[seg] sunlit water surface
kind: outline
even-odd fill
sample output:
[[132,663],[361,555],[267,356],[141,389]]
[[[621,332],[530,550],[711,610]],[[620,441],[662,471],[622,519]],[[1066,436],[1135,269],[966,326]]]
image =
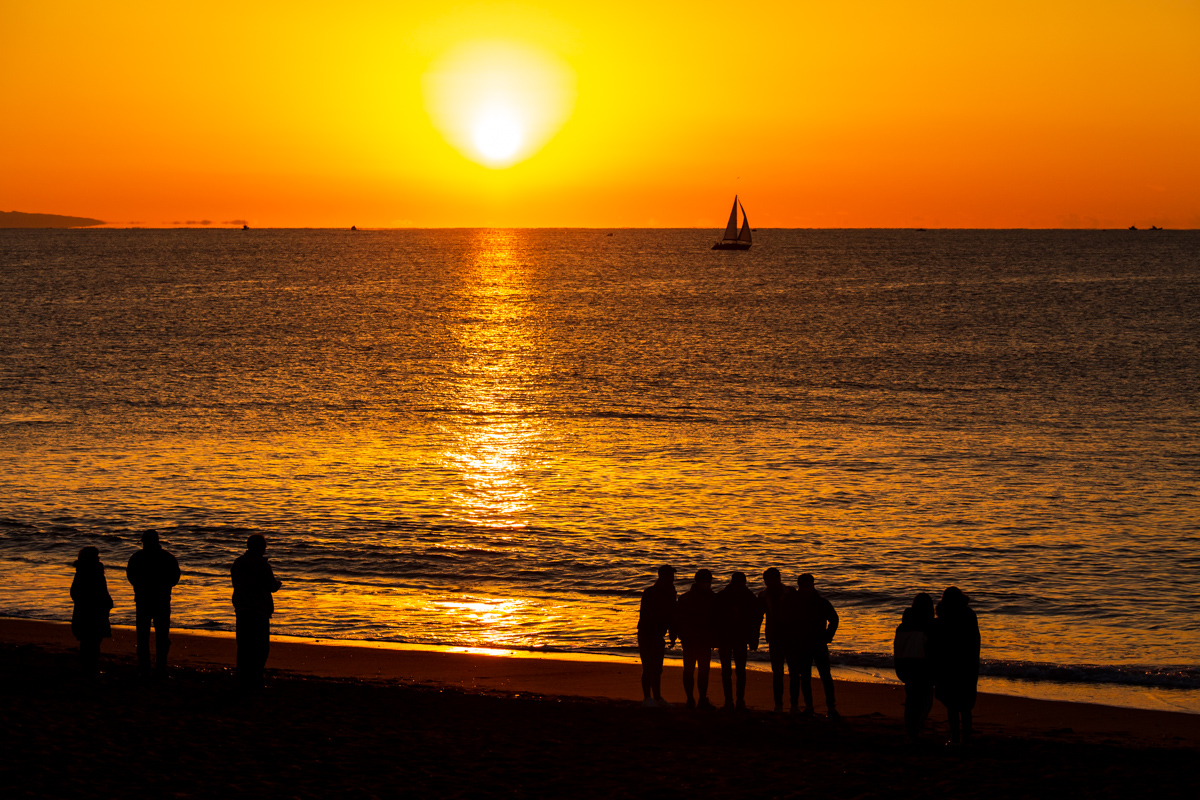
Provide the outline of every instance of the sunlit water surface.
[[631,654],[639,592],[663,561],[687,575],[703,565],[718,574],[811,571],[844,618],[835,646],[845,668],[885,673],[893,628],[914,592],[961,585],[980,613],[989,675],[1088,686],[1135,704],[1200,706],[1200,501],[1195,490],[1200,460],[1200,234],[1185,232],[760,231],[750,252],[712,252],[707,231],[100,231],[0,231],[0,610],[0,614],[67,619],[73,554],[88,543],[101,548],[121,623],[133,619],[123,568],[141,530],[154,526],[185,568],[173,610],[178,626],[231,629],[228,569],[250,532],[265,533],[280,578],[276,630],[298,635],[468,646]]

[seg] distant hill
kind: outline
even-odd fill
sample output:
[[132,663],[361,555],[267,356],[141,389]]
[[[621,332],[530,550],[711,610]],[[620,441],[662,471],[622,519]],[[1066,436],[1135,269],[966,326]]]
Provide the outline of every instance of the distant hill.
[[88,227],[105,224],[103,221],[95,219],[60,215],[28,213],[12,211],[13,212],[0,212],[0,229],[5,228],[67,228]]

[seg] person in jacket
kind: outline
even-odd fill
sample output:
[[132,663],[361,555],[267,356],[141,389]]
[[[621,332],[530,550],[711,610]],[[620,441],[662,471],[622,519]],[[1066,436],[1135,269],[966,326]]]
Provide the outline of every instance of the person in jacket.
[[150,631],[153,624],[156,640],[155,673],[160,677],[166,676],[170,643],[171,591],[180,582],[181,572],[175,557],[161,546],[157,530],[147,530],[141,537],[142,549],[134,553],[129,560],[126,572],[128,580],[134,589],[137,651],[140,673],[149,677],[151,670]]
[[[714,709],[707,697],[713,639],[713,605],[715,596],[711,589],[712,573],[706,569],[700,569],[695,573],[693,586],[678,599],[676,609],[676,628],[681,642],[684,666],[683,683],[687,700],[687,708]],[[693,687],[694,681],[699,694],[698,705],[694,696]]]
[[905,684],[905,723],[907,734],[915,743],[931,709],[934,697],[934,674],[931,655],[935,623],[935,612],[933,600],[927,593],[920,593],[915,596],[910,608],[904,610],[901,622],[895,631],[894,644],[894,666],[897,677]]
[[952,586],[946,589],[936,609],[937,618],[934,637],[935,655],[935,695],[947,708],[952,744],[966,743],[972,732],[972,712],[975,705],[980,664],[981,637],[976,614],[969,606],[969,599],[959,588]]
[[77,559],[73,564],[76,570],[70,589],[70,594],[74,604],[71,627],[72,633],[79,642],[79,650],[81,670],[85,677],[97,676],[101,640],[112,636],[109,614],[114,605],[108,590],[103,566],[96,547],[89,546],[81,549]]
[[728,585],[715,595],[713,603],[713,628],[720,661],[725,709],[735,709],[733,673],[736,666],[736,709],[745,710],[746,663],[748,650],[757,650],[764,611],[761,600],[748,588],[746,575],[741,572],[733,572]]
[[[805,702],[804,717],[814,716],[811,676],[812,667],[815,663],[823,685],[827,709],[827,716],[831,721],[841,718],[836,709],[834,685],[831,674],[828,645],[833,639],[839,626],[839,618],[831,603],[817,592],[813,575],[807,572],[798,577],[798,591],[790,597],[793,607],[790,617],[795,628],[794,638],[800,675],[801,688]],[[796,708],[796,701],[793,695],[793,712]]]
[[640,606],[637,633],[639,653],[642,665],[641,681],[644,694],[643,706],[652,707],[665,707],[670,705],[661,697],[661,680],[665,653],[664,636],[669,635],[670,646],[674,646],[677,636],[675,625],[676,592],[674,586],[675,568],[665,565],[658,568],[658,579],[654,584],[643,591]]
[[758,594],[765,616],[765,632],[772,669],[773,689],[776,712],[783,712],[783,680],[785,663],[788,671],[791,707],[797,709],[800,689],[797,662],[798,651],[795,645],[793,626],[791,620],[791,596],[795,591],[783,584],[779,570],[775,568],[770,568],[763,572],[764,589]]
[[274,611],[273,594],[283,586],[276,578],[265,554],[267,542],[263,536],[256,534],[247,537],[247,551],[235,560],[230,571],[234,590],[232,598],[236,617],[237,673],[239,683],[245,688],[256,689],[263,686],[263,675],[270,648],[270,619]]

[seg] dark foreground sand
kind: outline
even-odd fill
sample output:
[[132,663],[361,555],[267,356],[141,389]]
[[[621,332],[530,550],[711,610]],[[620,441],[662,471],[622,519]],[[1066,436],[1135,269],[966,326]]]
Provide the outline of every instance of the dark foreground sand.
[[[899,718],[902,693],[882,685],[838,683],[845,722],[799,721],[766,712],[735,714],[642,709],[637,700],[637,668],[626,664],[558,661],[291,643],[273,644],[271,666],[292,670],[274,674],[266,691],[249,697],[236,691],[229,669],[234,650],[228,637],[174,635],[179,666],[168,681],[142,685],[133,668],[131,631],[121,629],[105,644],[104,673],[95,685],[79,681],[66,625],[4,620],[0,624],[0,787],[5,797],[298,797],[483,796],[634,797],[690,795],[748,797],[1195,797],[1200,783],[1200,716],[984,696],[978,709],[980,737],[970,748],[945,748],[944,712],[938,707],[924,747],[906,745]],[[767,708],[768,676],[758,675],[751,687],[751,703]],[[678,669],[667,671],[668,696],[678,696]]]

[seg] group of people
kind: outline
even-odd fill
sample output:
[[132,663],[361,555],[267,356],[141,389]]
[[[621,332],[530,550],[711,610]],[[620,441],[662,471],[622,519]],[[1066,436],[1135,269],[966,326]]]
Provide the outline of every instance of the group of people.
[[[757,594],[748,587],[745,573],[732,572],[728,585],[714,593],[712,572],[699,569],[688,592],[677,596],[674,570],[670,565],[658,568],[658,580],[642,592],[637,633],[642,669],[643,704],[650,708],[670,705],[662,698],[661,685],[665,650],[679,641],[682,648],[683,682],[688,708],[715,708],[707,696],[712,649],[719,655],[725,709],[745,709],[746,664],[749,651],[757,651],[761,632],[766,638],[771,666],[775,711],[783,711],[785,669],[787,674],[791,712],[807,717],[814,716],[811,674],[814,664],[822,681],[828,719],[838,719],[828,648],[839,628],[839,616],[831,603],[817,591],[812,573],[800,574],[795,589],[784,584],[779,570],[770,567],[763,574],[763,588]],[[980,637],[977,619],[965,594],[956,587],[949,587],[936,608],[929,594],[919,593],[895,632],[894,647],[896,673],[906,688],[905,721],[908,735],[915,740],[929,715],[935,695],[948,709],[952,743],[964,741],[970,734],[979,671]]]
[[[657,582],[643,592],[638,623],[638,646],[643,666],[642,681],[645,706],[667,706],[660,692],[665,648],[664,637],[668,637],[672,648],[677,639],[681,642],[684,667],[684,687],[689,708],[713,708],[707,696],[711,651],[715,647],[720,658],[725,709],[745,709],[746,664],[748,651],[757,650],[765,618],[765,636],[772,668],[775,709],[782,712],[785,666],[789,679],[789,696],[792,712],[814,716],[811,675],[814,663],[822,680],[828,717],[838,719],[827,646],[836,633],[840,619],[831,603],[817,592],[812,574],[799,575],[796,589],[784,585],[779,571],[773,567],[763,573],[764,589],[756,594],[748,588],[746,574],[734,571],[728,585],[715,594],[712,589],[713,574],[707,569],[696,571],[691,589],[677,598],[672,567],[664,566],[659,568]],[[801,692],[806,703],[802,712],[798,706]]]
[[[145,677],[166,675],[170,645],[171,594],[182,574],[176,558],[162,546],[157,531],[147,530],[141,536],[142,548],[132,555],[126,567],[126,576],[134,591],[137,654],[140,673]],[[239,682],[248,688],[261,688],[270,643],[269,622],[274,610],[273,594],[281,588],[265,555],[266,539],[258,534],[248,537],[246,552],[233,562],[231,572],[236,623],[237,673]],[[112,636],[109,614],[114,606],[97,547],[83,547],[74,563],[76,571],[70,590],[73,602],[72,633],[78,641],[82,671],[92,677],[97,673],[101,641]],[[150,643],[151,627],[155,633],[155,651],[152,670]]]
[[936,609],[931,595],[922,592],[916,595],[910,607],[904,611],[894,639],[894,664],[897,677],[906,685],[905,722],[908,735],[915,741],[930,712],[935,696],[947,709],[951,743],[965,742],[972,734],[972,714],[976,699],[980,663],[981,639],[977,616],[969,605],[969,598],[956,586],[946,588]]

